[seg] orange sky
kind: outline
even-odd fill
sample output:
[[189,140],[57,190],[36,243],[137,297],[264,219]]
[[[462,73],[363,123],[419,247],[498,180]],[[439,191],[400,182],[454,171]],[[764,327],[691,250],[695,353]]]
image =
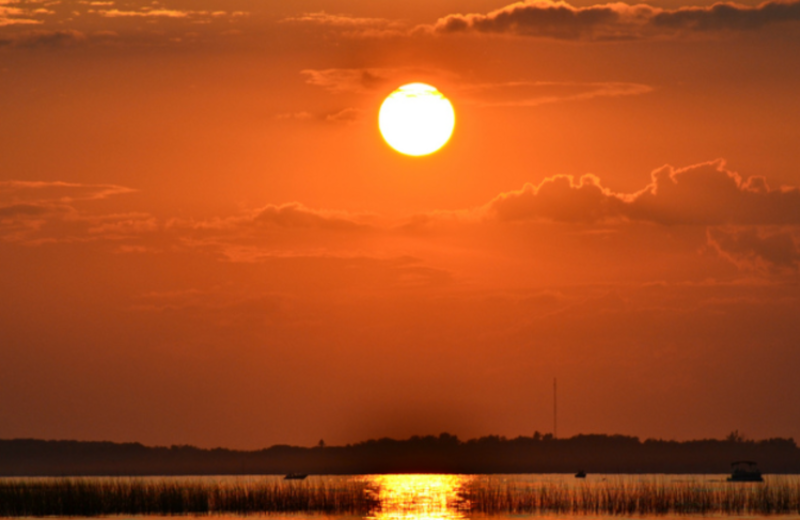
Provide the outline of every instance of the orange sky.
[[[277,444],[347,443],[374,437],[450,432],[464,438],[490,434],[517,436],[552,430],[552,378],[559,380],[559,435],[614,433],[677,439],[724,436],[734,429],[754,438],[800,435],[800,169],[800,1],[735,4],[660,2],[646,5],[468,0],[151,1],[0,0],[0,438],[29,437],[256,448]],[[424,158],[403,157],[385,145],[377,129],[377,109],[390,91],[413,80],[434,84],[452,101],[458,117],[454,137],[440,152]]]

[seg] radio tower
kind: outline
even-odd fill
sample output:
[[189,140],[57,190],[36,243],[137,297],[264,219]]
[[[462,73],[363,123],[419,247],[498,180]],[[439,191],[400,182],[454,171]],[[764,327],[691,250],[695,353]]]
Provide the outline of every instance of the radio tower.
[[553,385],[553,423],[554,421],[553,435],[554,439],[557,438],[557,380],[558,379],[554,378]]

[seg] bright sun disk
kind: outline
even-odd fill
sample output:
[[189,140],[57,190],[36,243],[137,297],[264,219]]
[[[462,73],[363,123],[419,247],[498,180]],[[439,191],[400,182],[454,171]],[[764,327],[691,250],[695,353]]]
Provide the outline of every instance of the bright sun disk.
[[455,112],[449,100],[434,87],[423,83],[411,83],[400,87],[389,95],[384,101],[379,111],[379,126],[382,136],[391,147],[402,154],[413,156],[423,156],[433,153],[445,145],[451,137],[455,123]]

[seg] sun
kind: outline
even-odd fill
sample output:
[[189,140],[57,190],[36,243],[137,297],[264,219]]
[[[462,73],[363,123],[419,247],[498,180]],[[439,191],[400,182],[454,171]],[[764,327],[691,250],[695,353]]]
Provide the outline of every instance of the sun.
[[408,156],[422,156],[431,154],[444,146],[452,135],[455,124],[455,113],[452,105],[448,99],[434,87],[423,83],[412,83],[401,86],[385,99],[379,111],[379,129],[386,142],[395,150]]

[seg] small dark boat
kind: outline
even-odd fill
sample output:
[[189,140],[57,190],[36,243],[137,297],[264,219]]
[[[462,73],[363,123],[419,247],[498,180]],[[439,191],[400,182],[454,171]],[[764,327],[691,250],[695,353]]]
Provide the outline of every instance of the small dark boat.
[[293,473],[288,473],[284,478],[284,480],[302,480],[306,479],[308,475],[307,474]]
[[732,463],[732,471],[731,476],[726,480],[729,482],[763,482],[762,474],[754,461],[737,461]]
[[584,470],[580,470],[575,474],[575,478],[586,478],[587,474]]

